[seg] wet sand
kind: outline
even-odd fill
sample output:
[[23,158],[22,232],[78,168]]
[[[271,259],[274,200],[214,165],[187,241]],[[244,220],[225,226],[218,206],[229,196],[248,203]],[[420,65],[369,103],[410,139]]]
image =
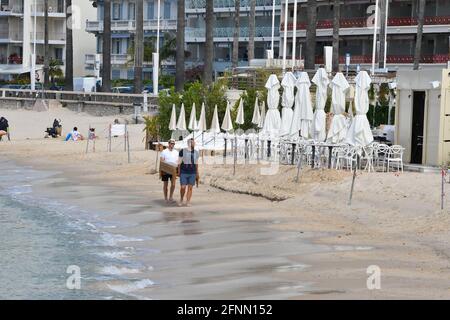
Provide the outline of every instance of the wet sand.
[[[308,179],[325,173],[304,173],[304,181],[298,186],[280,176],[271,185],[266,183],[270,178],[253,175],[246,166],[239,167],[236,177],[231,176],[232,165],[202,167],[202,185],[194,189],[193,208],[166,206],[162,200],[161,184],[154,172],[156,153],[143,150],[141,126],[130,126],[133,133],[131,165],[126,163],[126,154],[117,150],[110,154],[105,152],[104,140],[99,140],[96,153],[84,154],[85,144],[68,144],[58,140],[34,139],[0,143],[0,152],[19,164],[30,165],[39,170],[57,170],[59,174],[41,182],[35,188],[41,193],[81,207],[92,208],[104,213],[100,217],[106,223],[121,225],[107,232],[144,241],[117,243],[126,250],[133,247],[131,258],[145,266],[137,273],[131,270],[132,279],[98,284],[139,298],[162,299],[174,298],[191,299],[223,298],[326,299],[387,299],[450,298],[450,253],[449,244],[450,211],[439,211],[440,176],[436,174],[404,173],[400,175],[382,173],[358,174],[352,207],[347,205],[350,177],[346,172],[332,180]],[[381,290],[368,290],[366,270],[372,264],[381,268]],[[270,201],[263,197],[235,193],[243,190],[264,194],[278,184],[277,190],[287,196],[285,201]],[[220,182],[223,190],[211,187],[211,180]],[[282,168],[282,173],[292,179],[291,169]],[[446,209],[450,204],[446,198]]]

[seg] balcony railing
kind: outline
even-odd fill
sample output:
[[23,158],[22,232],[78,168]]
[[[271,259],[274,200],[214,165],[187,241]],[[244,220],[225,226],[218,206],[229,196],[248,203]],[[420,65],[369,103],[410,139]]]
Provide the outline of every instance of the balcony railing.
[[[55,3],[49,3],[48,6],[48,12],[49,14],[60,13],[65,13],[65,11],[64,6],[59,6]],[[45,11],[45,7],[44,4],[37,4],[36,6],[36,10],[34,9],[34,5],[32,3],[31,8],[31,14],[34,14],[35,11],[39,14],[41,14]]]
[[11,30],[3,30],[1,31],[0,32],[0,39],[14,40],[19,41],[23,40],[23,34],[21,30],[15,30],[17,31]]
[[[450,54],[437,54],[433,55],[422,55],[420,62],[423,63],[433,63],[444,64],[450,61]],[[414,55],[388,55],[386,59],[387,63],[398,64],[412,64],[414,61]],[[372,64],[372,55],[351,55],[351,64]],[[320,57],[316,57],[316,64],[324,64],[324,58],[319,56]],[[340,64],[345,64],[345,56],[340,56],[339,60]]]
[[[48,35],[49,42],[50,41],[65,41],[66,39],[66,34],[64,33],[49,32]],[[44,41],[44,32],[36,32],[36,40],[39,41]],[[33,41],[34,39],[34,32],[30,32],[30,40]]]
[[[367,21],[369,20],[365,17],[360,18],[340,19],[340,28],[360,28],[367,27]],[[393,17],[388,19],[388,26],[412,26],[417,25],[417,19],[408,17],[403,18],[401,17]],[[446,25],[450,24],[450,16],[431,16],[429,17],[425,17],[424,24],[427,25]],[[319,20],[317,23],[317,29],[333,29],[333,19],[328,19],[326,20]],[[307,22],[301,22],[297,24],[297,30],[302,30],[306,29]],[[293,23],[288,23],[288,30],[293,30]],[[284,31],[284,22],[282,22],[280,28],[281,31]]]
[[[234,27],[218,27],[214,29],[214,37],[221,38],[232,38],[234,33]],[[199,28],[186,28],[186,38],[200,38],[205,37],[205,29]],[[262,27],[255,27],[255,37],[270,37],[272,34],[272,28],[268,26]],[[249,37],[249,27],[241,27],[239,31],[240,31],[240,37]],[[275,36],[279,36],[279,30],[275,29]]]
[[[132,62],[132,56],[128,54],[111,54],[111,64],[122,65]],[[86,54],[85,57],[85,64],[90,65],[96,64],[95,63],[95,54]],[[167,59],[163,61],[160,63],[167,66],[170,65],[175,65],[175,61],[172,59]],[[150,62],[145,62],[144,60],[143,64],[146,65],[152,65],[152,63]],[[102,62],[102,56],[100,53],[100,65]]]
[[[235,6],[235,1],[233,0],[214,0],[214,8],[234,8]],[[206,0],[190,0],[187,4],[187,9],[205,9],[206,5]],[[268,6],[272,7],[274,1],[270,0],[256,0],[256,7],[259,7]],[[250,0],[241,0],[240,6],[243,7],[249,7],[250,5]],[[276,5],[280,5],[281,4],[281,0],[276,0]]]
[[[111,29],[115,31],[135,31],[135,21],[129,20],[117,20],[115,21],[111,21]],[[86,30],[92,32],[103,32],[103,21],[92,21],[86,20]],[[177,19],[161,19],[160,22],[160,30],[175,30],[177,25]],[[157,19],[151,20],[144,20],[144,30],[157,30]]]
[[0,6],[0,15],[17,14],[23,14],[23,6],[18,5],[14,5],[6,6],[8,5],[4,5]]

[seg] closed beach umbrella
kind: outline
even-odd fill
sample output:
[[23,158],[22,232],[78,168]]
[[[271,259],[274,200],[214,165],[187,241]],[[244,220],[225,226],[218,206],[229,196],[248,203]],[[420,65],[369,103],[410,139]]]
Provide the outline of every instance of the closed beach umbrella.
[[186,126],[186,122],[185,113],[184,103],[182,103],[182,104],[178,120],[177,125],[177,129],[182,131],[186,131],[187,130]]
[[279,132],[281,125],[281,117],[278,108],[280,97],[279,91],[280,83],[276,75],[272,74],[269,78],[264,87],[268,90],[267,99],[268,110],[264,121],[264,125],[263,132],[276,135],[280,133]]
[[227,106],[224,118],[222,124],[222,129],[227,132],[233,130],[233,126],[231,116],[231,109],[229,101],[227,101]]
[[281,84],[283,88],[282,101],[282,106],[281,125],[280,134],[281,136],[289,134],[290,128],[292,122],[293,112],[292,108],[295,100],[294,91],[296,80],[295,75],[291,72],[287,72],[283,78]]
[[206,117],[205,105],[206,104],[202,103],[201,111],[199,121],[197,125],[198,130],[202,132],[203,132],[207,130]]
[[177,129],[176,109],[175,104],[173,104],[173,105],[172,108],[171,118],[170,119],[169,126],[169,130],[173,131]]
[[261,117],[259,104],[258,97],[256,97],[255,101],[254,110],[252,118],[252,124],[258,125],[260,122]]
[[197,125],[196,112],[196,108],[195,103],[193,103],[190,115],[189,124],[188,126],[189,130],[193,131],[197,130]]
[[261,105],[260,120],[259,125],[258,123],[258,128],[262,129],[264,126],[265,119],[266,115],[266,110],[265,101],[263,101]]
[[342,73],[337,73],[330,84],[332,91],[332,98],[331,111],[334,115],[332,120],[330,126],[327,137],[327,141],[333,143],[342,143],[346,139],[347,131],[347,120],[344,115],[345,111],[346,99],[346,93],[349,88],[349,84]]
[[299,77],[296,82],[297,92],[295,99],[295,106],[294,111],[293,118],[290,130],[290,135],[297,135],[299,131],[301,136],[307,139],[310,137],[310,133],[313,119],[313,112],[311,98],[309,89],[311,84],[307,72],[301,72]]
[[369,145],[373,140],[373,136],[371,131],[369,122],[366,115],[368,111],[369,107],[369,103],[368,90],[370,89],[371,79],[365,70],[358,73],[355,79],[355,105],[354,105],[356,113],[353,118],[353,120],[348,132],[346,140],[351,145],[363,147]]
[[325,111],[324,111],[327,99],[327,91],[329,83],[328,74],[324,68],[319,68],[311,81],[317,85],[316,94],[316,106],[314,114],[314,118],[312,124],[312,138],[316,141],[323,142],[326,138],[326,115]]
[[241,97],[237,113],[236,120],[235,122],[240,125],[244,124],[245,120],[244,115],[244,107],[243,100]]
[[215,105],[214,111],[211,124],[210,131],[211,132],[216,133],[220,133],[220,126],[219,122],[218,113],[217,105]]

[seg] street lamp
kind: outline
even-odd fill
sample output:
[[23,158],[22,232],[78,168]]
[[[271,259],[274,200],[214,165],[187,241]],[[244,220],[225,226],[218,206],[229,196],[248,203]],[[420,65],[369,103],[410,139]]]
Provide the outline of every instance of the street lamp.
[[156,51],[153,55],[153,93],[154,95],[158,95],[158,91],[159,69],[159,52],[160,32],[160,0],[158,0],[157,13],[157,36],[156,47]]
[[33,38],[34,41],[33,46],[33,52],[31,55],[31,63],[30,76],[30,80],[31,90],[35,90],[35,86],[36,78],[35,74],[36,72],[36,18],[37,14],[36,5],[36,0],[34,0],[33,7],[34,5],[34,19]]

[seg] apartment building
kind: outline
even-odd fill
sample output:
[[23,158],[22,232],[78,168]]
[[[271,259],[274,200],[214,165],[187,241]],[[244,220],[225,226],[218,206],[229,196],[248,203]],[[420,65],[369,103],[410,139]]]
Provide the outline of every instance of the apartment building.
[[[344,0],[341,5],[340,34],[340,64],[344,64],[346,54],[350,54],[350,62],[352,66],[369,67],[372,60],[373,28],[368,21],[373,21],[375,0]],[[408,69],[412,67],[417,29],[417,18],[418,0],[390,0],[388,10],[387,45],[387,66],[391,69]],[[449,59],[450,15],[450,0],[429,0],[426,4],[425,21],[421,64],[422,68],[441,68],[446,66]],[[134,0],[112,0],[112,79],[135,77],[128,53],[135,27]],[[214,0],[214,70],[219,73],[231,67],[235,5],[234,0]],[[206,0],[186,0],[186,32],[185,36],[187,56],[186,67],[190,68],[203,65],[205,48],[205,12]],[[256,12],[255,59],[265,58],[266,50],[271,49],[273,0],[256,0]],[[328,0],[318,0],[318,12],[316,58],[316,64],[323,64],[323,46],[332,46],[333,2]],[[248,65],[248,53],[250,0],[241,0],[240,16],[239,59],[239,66]],[[281,58],[284,38],[286,0],[275,0],[274,56]],[[305,48],[307,17],[306,12],[307,0],[298,0],[296,43],[296,59],[304,58]],[[177,0],[161,0],[161,44],[165,32],[176,32]],[[145,37],[156,37],[157,0],[146,0],[144,4],[144,20]],[[97,53],[101,53],[103,22],[103,0],[97,0],[97,21],[86,21],[86,30],[97,35]],[[288,5],[287,36],[287,58],[292,59],[293,24],[294,18],[294,0],[289,0]],[[151,63],[144,62],[144,78],[151,79]],[[95,54],[86,55],[86,66],[92,69],[95,61]],[[174,61],[167,61],[163,64],[167,73],[174,69]]]
[[[111,57],[112,69],[112,79],[134,79],[134,72],[132,60],[129,49],[132,46],[133,36],[135,29],[135,1],[129,0],[112,1],[111,6],[112,55]],[[176,33],[177,19],[177,0],[161,0],[160,43],[162,44],[164,40],[164,34],[168,32]],[[147,38],[151,37],[156,38],[157,26],[157,12],[158,0],[144,0],[144,37]],[[97,41],[97,53],[102,54],[103,25],[104,9],[103,0],[95,1],[97,6],[97,16],[96,20],[86,20],[86,31],[95,34]],[[144,79],[151,79],[152,67],[152,62],[144,60]],[[86,69],[93,69],[95,62],[95,54],[87,54],[85,57]],[[162,64],[163,71],[169,72],[174,69],[175,62],[165,60]]]
[[[214,60],[213,67],[216,72],[222,72],[226,69],[231,67],[234,26],[235,2],[232,0],[214,0],[214,12],[215,16],[214,27]],[[186,40],[187,49],[190,53],[187,63],[192,66],[203,64],[205,48],[205,12],[206,0],[186,0],[186,11],[187,23],[185,40]],[[255,59],[263,59],[266,55],[266,50],[271,49],[273,0],[256,0],[255,29]],[[249,39],[249,28],[250,0],[241,0],[240,5],[240,9],[239,52],[238,57],[240,66],[248,65],[248,52],[247,48]],[[281,5],[280,0],[275,0],[275,14],[274,47],[275,55],[278,55],[279,49],[279,33]]]
[[[36,43],[36,56],[37,70],[41,69],[44,61],[44,4],[43,0],[36,0],[36,9],[34,6],[34,0],[1,0],[0,11],[0,79],[9,80],[15,75],[30,72],[31,62],[31,54]],[[65,51],[65,25],[66,17],[64,0],[49,0],[48,9],[49,24],[48,27],[49,33],[49,53],[50,59],[56,59],[62,62],[64,69]],[[34,41],[34,19],[36,16],[36,41]]]
[[[341,3],[340,36],[340,64],[344,64],[346,54],[350,54],[352,65],[360,65],[367,68],[372,62],[374,7],[375,1],[346,0]],[[390,0],[388,10],[387,45],[387,67],[391,69],[412,69],[417,29],[417,18],[418,0]],[[421,68],[437,68],[441,69],[446,66],[449,59],[450,15],[450,0],[437,0],[426,2]],[[332,46],[333,18],[333,6],[331,1],[318,1],[318,13],[316,59],[317,64],[323,64],[323,46]],[[297,14],[297,29],[296,56],[304,58],[307,20],[306,8],[307,0],[299,0]],[[288,7],[287,35],[288,41],[286,53],[288,57],[292,57],[293,24],[294,16],[294,0],[289,0]],[[282,9],[280,29],[280,43],[284,38],[284,17],[286,0],[282,0]]]

